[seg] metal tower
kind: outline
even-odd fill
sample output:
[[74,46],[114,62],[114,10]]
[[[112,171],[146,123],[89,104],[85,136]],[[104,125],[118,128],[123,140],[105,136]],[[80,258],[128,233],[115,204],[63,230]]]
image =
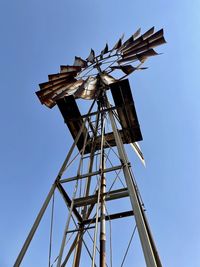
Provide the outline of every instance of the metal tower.
[[[124,255],[121,266],[123,265],[134,234],[137,229],[145,261],[147,267],[162,267],[145,213],[143,203],[126,153],[125,144],[131,144],[139,157],[144,163],[144,158],[137,142],[142,140],[142,136],[127,75],[137,70],[146,69],[141,67],[148,57],[157,55],[153,48],[164,43],[163,30],[154,33],[154,27],[141,35],[139,30],[123,43],[122,36],[110,51],[107,44],[97,57],[93,49],[86,60],[76,56],[73,66],[61,66],[60,73],[49,75],[49,81],[40,85],[41,90],[36,93],[42,103],[50,108],[57,105],[72,136],[74,141],[41,209],[14,265],[16,267],[20,265],[47,207],[52,199],[52,211],[49,256],[49,266],[71,266],[76,267],[89,265],[103,267],[112,266],[111,224],[114,220],[131,217],[133,221],[132,226],[133,232]],[[55,260],[51,260],[51,254],[54,244],[52,234],[54,211],[54,195],[56,191],[61,195],[68,211],[60,247]],[[90,104],[88,111],[84,115],[80,111],[78,98],[87,99]],[[136,62],[136,67],[130,64]],[[118,229],[120,234],[123,229]],[[124,73],[121,78],[120,72]],[[92,243],[89,244],[88,237]],[[126,204],[121,205],[122,201]]]

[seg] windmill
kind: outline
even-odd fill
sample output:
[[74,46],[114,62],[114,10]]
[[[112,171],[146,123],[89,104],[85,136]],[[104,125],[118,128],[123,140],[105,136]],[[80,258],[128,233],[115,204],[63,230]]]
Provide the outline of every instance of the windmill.
[[[52,199],[52,209],[49,256],[49,266],[65,267],[69,265],[75,267],[83,266],[86,257],[83,253],[84,248],[90,261],[86,265],[105,267],[112,264],[112,249],[111,242],[108,250],[107,233],[107,224],[119,219],[125,220],[130,217],[135,221],[135,227],[132,223],[133,233],[122,261],[123,265],[134,234],[137,228],[138,235],[145,261],[147,267],[162,267],[161,262],[146,217],[142,200],[126,152],[125,145],[130,143],[144,164],[144,157],[137,142],[143,140],[136,112],[130,85],[127,76],[135,71],[147,69],[142,65],[148,58],[159,54],[153,48],[165,43],[162,29],[156,32],[153,27],[143,34],[138,30],[128,39],[123,42],[123,35],[110,50],[107,43],[103,49],[97,56],[92,48],[87,60],[76,56],[73,65],[61,65],[59,73],[48,75],[48,82],[40,84],[40,90],[36,92],[40,102],[50,108],[57,105],[72,136],[74,141],[41,209],[25,242],[14,265],[16,267],[20,265],[32,239],[49,204]],[[53,243],[52,233],[54,213],[54,196],[56,191],[61,195],[68,211],[58,255],[53,262],[51,258]],[[81,114],[78,104],[79,99],[86,100],[91,104],[86,114]],[[130,203],[131,209],[118,211],[117,209],[124,200]],[[87,233],[92,241],[89,247],[85,237]],[[73,236],[71,243],[67,244],[68,236]]]

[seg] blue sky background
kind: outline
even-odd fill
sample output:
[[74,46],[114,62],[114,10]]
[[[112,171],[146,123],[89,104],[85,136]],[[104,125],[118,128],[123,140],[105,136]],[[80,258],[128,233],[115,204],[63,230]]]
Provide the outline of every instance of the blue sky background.
[[[38,83],[46,81],[48,74],[58,72],[60,64],[72,64],[75,56],[87,57],[91,47],[96,51],[100,51],[107,41],[112,46],[123,32],[128,37],[140,26],[143,32],[155,25],[156,29],[164,28],[167,44],[156,50],[165,54],[151,59],[146,63],[148,70],[134,74],[130,78],[144,140],[141,145],[146,159],[147,169],[143,168],[130,149],[130,157],[133,162],[134,171],[145,203],[149,220],[163,264],[168,267],[200,267],[200,214],[199,210],[200,196],[200,107],[199,103],[200,93],[199,55],[200,31],[199,1],[162,1],[154,0],[150,1],[88,0],[83,1],[51,0],[20,0],[16,1],[0,0],[0,17],[1,37],[0,48],[1,97],[0,114],[1,119],[0,144],[0,208],[1,212],[0,229],[0,266],[5,267],[12,266],[40,207],[53,181],[71,143],[72,139],[57,108],[50,110],[40,104],[34,93],[38,88]],[[22,266],[36,267],[42,266],[32,260],[32,264]],[[42,241],[37,248],[42,250]]]

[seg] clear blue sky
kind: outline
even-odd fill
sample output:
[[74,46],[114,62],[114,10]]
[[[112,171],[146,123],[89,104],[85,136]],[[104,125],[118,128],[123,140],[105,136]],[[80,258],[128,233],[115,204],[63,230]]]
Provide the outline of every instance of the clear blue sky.
[[[48,74],[58,72],[60,64],[71,64],[75,55],[87,58],[91,46],[96,51],[102,50],[106,41],[112,45],[124,32],[127,38],[140,26],[144,31],[155,25],[156,29],[164,28],[167,44],[156,50],[165,54],[149,60],[145,65],[151,67],[143,72],[139,72],[130,77],[143,136],[142,147],[148,167],[144,169],[136,158],[131,156],[136,176],[145,204],[149,219],[164,267],[200,267],[200,214],[199,210],[200,196],[200,107],[199,103],[200,95],[199,53],[200,45],[200,2],[196,0],[190,1],[166,1],[100,0],[71,1],[63,0],[20,0],[16,1],[0,0],[0,14],[1,36],[0,49],[1,97],[0,114],[1,119],[0,144],[0,208],[1,212],[0,229],[0,267],[9,267],[13,264],[46,194],[50,187],[63,160],[72,140],[57,109],[49,110],[40,104],[34,93],[38,87],[38,83],[46,81]],[[39,244],[37,248],[41,251],[43,230],[40,230],[36,238]],[[21,266],[40,267],[37,253],[31,264]]]

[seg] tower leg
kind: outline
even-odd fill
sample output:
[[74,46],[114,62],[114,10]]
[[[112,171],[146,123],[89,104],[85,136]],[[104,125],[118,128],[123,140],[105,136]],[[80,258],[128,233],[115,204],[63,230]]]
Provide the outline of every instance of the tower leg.
[[20,266],[21,263],[26,252],[33,237],[43,216],[44,213],[49,203],[54,192],[56,187],[55,183],[54,183],[51,188],[48,194],[40,211],[33,225],[25,242],[17,258],[15,264],[14,262],[14,267],[16,267]]
[[[136,187],[134,183],[132,175],[129,168],[130,168],[126,153],[124,147],[124,146],[116,126],[115,120],[113,114],[111,110],[108,111],[112,127],[113,132],[119,155],[123,165],[123,170],[126,181],[127,186],[129,193],[131,202],[135,217],[137,227],[141,243],[146,264],[147,267],[156,267],[160,266],[156,263],[156,260],[150,239],[150,238],[144,216],[143,217],[143,212],[141,208],[140,200],[138,196]],[[108,101],[107,102],[108,108],[110,108],[110,105]]]

